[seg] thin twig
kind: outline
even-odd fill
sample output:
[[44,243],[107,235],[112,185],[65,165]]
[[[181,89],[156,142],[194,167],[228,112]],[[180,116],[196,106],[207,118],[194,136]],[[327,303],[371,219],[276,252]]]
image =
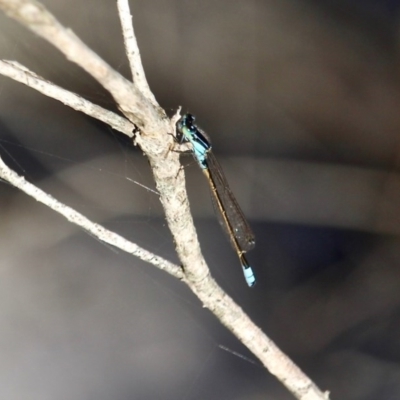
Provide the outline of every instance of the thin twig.
[[146,250],[98,224],[93,222],[72,208],[60,202],[53,197],[36,186],[26,181],[24,177],[20,176],[6,165],[0,157],[0,177],[22,191],[65,217],[69,221],[78,226],[102,241],[109,244],[137,257],[143,261],[150,263],[158,268],[167,272],[180,280],[184,279],[182,269],[178,266]]
[[153,104],[159,106],[154,96],[149,87],[141,60],[140,52],[134,32],[132,21],[132,16],[130,12],[129,4],[128,0],[118,0],[117,5],[121,24],[125,47],[125,51],[129,62],[133,81],[135,85],[143,95],[153,103]]
[[0,74],[9,77],[34,89],[49,97],[53,98],[78,111],[80,111],[109,125],[114,129],[130,137],[134,136],[133,131],[135,126],[128,120],[108,110],[96,105],[76,94],[66,90],[46,80],[17,62],[5,60],[0,60]]

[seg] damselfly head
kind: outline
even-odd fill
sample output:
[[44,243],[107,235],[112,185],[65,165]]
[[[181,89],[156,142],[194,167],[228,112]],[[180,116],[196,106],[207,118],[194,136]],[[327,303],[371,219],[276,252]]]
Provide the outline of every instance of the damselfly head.
[[185,113],[179,121],[178,120],[178,125],[180,125],[181,129],[184,128],[185,128],[191,131],[195,130],[196,128],[194,124],[195,120],[195,118],[192,114],[188,113],[186,115]]
[[189,113],[186,114],[181,118],[185,119],[185,120],[188,125],[193,125],[195,121],[195,116]]
[[182,116],[178,121],[176,125],[177,133],[177,141],[180,143],[190,140],[197,131],[197,127],[194,124],[195,118],[192,114],[188,113]]

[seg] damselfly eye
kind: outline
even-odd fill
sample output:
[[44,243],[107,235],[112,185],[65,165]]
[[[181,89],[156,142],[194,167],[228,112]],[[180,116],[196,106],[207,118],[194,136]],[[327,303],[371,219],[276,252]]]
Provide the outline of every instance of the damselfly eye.
[[195,117],[191,114],[187,114],[186,113],[185,118],[188,124],[192,124],[190,125],[194,124],[195,120]]

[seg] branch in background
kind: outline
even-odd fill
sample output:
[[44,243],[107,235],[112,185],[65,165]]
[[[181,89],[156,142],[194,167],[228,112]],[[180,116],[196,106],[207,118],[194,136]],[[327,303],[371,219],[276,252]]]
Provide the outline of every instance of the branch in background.
[[[258,357],[266,368],[282,382],[299,400],[328,400],[328,393],[322,393],[318,388],[247,316],[243,311],[217,284],[211,276],[203,258],[190,212],[184,180],[184,172],[178,161],[179,155],[170,150],[172,143],[171,135],[175,130],[175,122],[168,119],[165,113],[157,104],[147,85],[133,29],[125,26],[131,17],[127,0],[119,0],[120,18],[124,26],[124,39],[130,55],[131,69],[135,79],[132,84],[120,75],[75,36],[73,32],[63,27],[41,4],[34,0],[0,0],[0,7],[4,12],[47,40],[65,54],[67,58],[79,65],[94,77],[110,92],[127,118],[141,129],[136,141],[149,159],[169,227],[176,243],[176,249],[183,266],[184,270],[157,257],[132,244],[128,246],[131,252],[148,261],[155,260],[175,276],[185,281],[206,307],[216,315],[224,325]],[[105,230],[56,200],[31,184],[6,167],[4,163],[0,163],[0,173],[3,178],[33,197],[42,202],[46,201],[48,206],[62,214],[71,221],[78,224],[91,233],[110,244],[119,244],[124,240],[120,236]],[[116,241],[111,243],[110,236]]]

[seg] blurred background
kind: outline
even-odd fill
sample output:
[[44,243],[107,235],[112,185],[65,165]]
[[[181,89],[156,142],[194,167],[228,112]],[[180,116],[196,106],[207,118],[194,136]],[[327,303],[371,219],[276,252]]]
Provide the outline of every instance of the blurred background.
[[[400,148],[399,1],[303,0],[237,1],[131,0],[133,19],[148,81],[159,102],[171,116],[179,105],[197,116],[197,123],[211,135],[215,152],[256,234],[256,248],[248,255],[259,281],[253,290],[246,287],[238,261],[213,214],[207,183],[190,156],[181,158],[186,171],[189,196],[204,255],[215,278],[247,313],[323,390],[330,390],[332,399],[388,400],[400,398]],[[218,321],[182,285],[164,273],[99,242],[7,184],[0,183],[0,399],[181,399],[293,399],[290,395]],[[16,171],[63,202],[161,256],[178,263],[173,243],[164,219],[146,158],[122,134],[0,75],[0,155]],[[57,84],[111,110],[117,110],[112,99],[95,81],[42,40],[0,13],[0,58],[15,60]],[[115,1],[45,0],[43,4],[127,79],[130,71],[124,53]]]

